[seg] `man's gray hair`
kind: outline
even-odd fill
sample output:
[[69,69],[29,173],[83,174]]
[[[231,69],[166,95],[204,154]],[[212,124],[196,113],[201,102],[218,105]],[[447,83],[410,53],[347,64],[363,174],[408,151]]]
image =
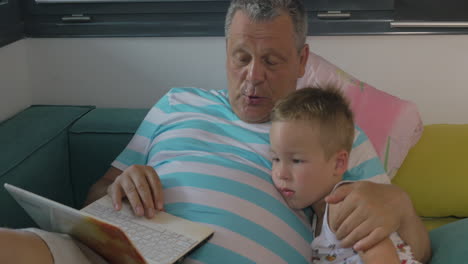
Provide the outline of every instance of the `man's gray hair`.
[[226,39],[229,35],[231,24],[235,13],[240,10],[244,12],[248,17],[254,21],[260,22],[265,21],[270,21],[279,16],[286,13],[291,17],[295,32],[295,40],[298,51],[300,51],[304,45],[306,41],[308,23],[307,22],[307,15],[302,0],[232,0],[226,16],[225,25],[225,33]]

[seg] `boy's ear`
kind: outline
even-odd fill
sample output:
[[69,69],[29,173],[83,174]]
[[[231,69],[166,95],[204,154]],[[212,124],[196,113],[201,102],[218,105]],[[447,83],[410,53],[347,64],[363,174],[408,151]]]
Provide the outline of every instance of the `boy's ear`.
[[344,150],[341,150],[336,154],[335,159],[335,173],[340,176],[344,174],[348,168],[349,154],[349,152]]

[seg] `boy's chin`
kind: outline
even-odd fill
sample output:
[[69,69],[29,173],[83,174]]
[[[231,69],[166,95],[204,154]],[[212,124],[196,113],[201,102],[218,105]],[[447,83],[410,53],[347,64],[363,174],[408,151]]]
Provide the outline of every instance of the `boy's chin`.
[[305,208],[307,206],[300,206],[299,204],[292,202],[290,202],[286,200],[287,205],[292,209],[295,210],[300,210]]

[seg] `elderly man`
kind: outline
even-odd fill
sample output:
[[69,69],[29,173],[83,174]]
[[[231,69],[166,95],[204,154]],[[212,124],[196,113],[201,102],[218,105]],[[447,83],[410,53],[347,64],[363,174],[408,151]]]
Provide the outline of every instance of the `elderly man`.
[[[270,112],[276,101],[295,90],[297,79],[303,75],[309,52],[306,40],[307,24],[306,13],[300,0],[233,0],[226,16],[226,40],[228,89],[212,91],[189,88],[173,89],[152,108],[128,146],[114,162],[108,172],[89,190],[88,203],[108,193],[112,197],[116,210],[120,210],[123,197],[128,199],[136,215],[152,218],[161,209],[185,218],[209,225],[217,231],[211,240],[188,257],[187,262],[200,263],[306,263],[310,261],[309,245],[313,238],[309,224],[304,213],[289,209],[275,189],[269,176],[271,169],[268,138]],[[352,246],[357,250],[367,250],[395,231],[412,247],[417,258],[425,262],[430,256],[429,238],[407,195],[395,186],[365,181],[344,186],[326,200],[331,203],[340,203],[342,213],[337,216],[335,229],[344,246]],[[69,237],[29,229],[24,231],[4,230],[0,231],[0,263],[73,263],[96,262],[97,256]],[[363,175],[355,175],[357,179],[378,178],[363,166]]]

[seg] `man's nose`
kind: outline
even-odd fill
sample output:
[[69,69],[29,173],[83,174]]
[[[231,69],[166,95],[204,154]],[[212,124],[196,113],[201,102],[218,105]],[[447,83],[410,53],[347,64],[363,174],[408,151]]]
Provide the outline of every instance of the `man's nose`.
[[256,60],[252,60],[250,64],[248,69],[247,80],[253,83],[254,84],[264,81],[266,78],[266,73],[264,65],[261,62],[261,61]]

